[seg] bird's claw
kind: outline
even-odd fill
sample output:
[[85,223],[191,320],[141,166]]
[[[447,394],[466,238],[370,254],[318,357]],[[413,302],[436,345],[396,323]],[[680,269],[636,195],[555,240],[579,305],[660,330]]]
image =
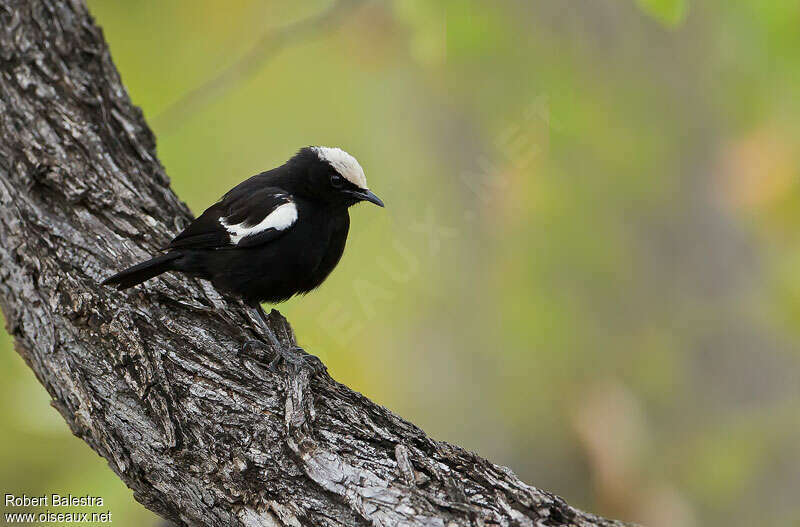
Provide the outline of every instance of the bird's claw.
[[264,343],[258,340],[248,340],[243,344],[241,352],[249,355],[252,350],[265,347]]
[[308,353],[297,345],[289,349],[282,347],[278,348],[274,358],[268,363],[268,368],[273,371],[277,371],[279,365],[282,361],[287,367],[291,367],[296,372],[306,368],[310,370],[311,376],[317,375],[327,369],[319,358]]
[[259,360],[265,360],[265,355],[264,351],[269,349],[267,345],[263,342],[259,340],[247,340],[243,345],[240,351],[241,354],[252,357]]
[[[296,346],[288,349],[280,345],[272,347],[260,340],[248,340],[243,345],[241,351],[242,354],[252,357],[262,363],[266,363],[268,369],[273,372],[277,372],[281,363],[292,369],[295,373],[306,368],[310,370],[311,376],[316,375],[326,370],[325,366],[319,358],[308,353],[300,347]],[[274,355],[270,360],[266,360],[270,355]]]

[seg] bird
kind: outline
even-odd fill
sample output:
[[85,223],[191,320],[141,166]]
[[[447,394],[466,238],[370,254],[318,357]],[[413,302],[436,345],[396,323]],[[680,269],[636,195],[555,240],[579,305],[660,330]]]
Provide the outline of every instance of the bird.
[[338,264],[343,254],[350,226],[349,207],[365,201],[384,208],[384,202],[368,189],[365,173],[356,158],[338,147],[308,146],[301,149],[283,165],[253,176],[237,185],[195,219],[155,256],[105,279],[102,284],[125,290],[167,272],[173,271],[208,280],[220,291],[256,308],[265,326],[266,321],[261,302],[280,303],[295,295],[308,293],[320,286]]

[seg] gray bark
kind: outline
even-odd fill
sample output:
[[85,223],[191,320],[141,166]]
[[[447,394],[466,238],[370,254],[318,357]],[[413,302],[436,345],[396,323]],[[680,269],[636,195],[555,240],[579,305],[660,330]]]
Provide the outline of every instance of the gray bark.
[[[18,351],[52,397],[52,403],[75,433],[107,460],[112,470],[132,489],[137,500],[163,517],[182,524],[218,526],[489,525],[606,526],[623,525],[575,510],[558,497],[523,483],[511,472],[458,447],[430,439],[420,429],[323,374],[266,368],[269,356],[241,355],[242,343],[255,337],[268,342],[255,322],[255,313],[238,302],[222,297],[205,282],[169,275],[123,294],[97,284],[103,277],[152,253],[191,219],[190,210],[176,197],[155,154],[155,141],[138,108],[131,104],[101,34],[81,0],[1,0],[0,5],[0,304]],[[283,347],[293,345],[294,337],[287,321],[274,310],[269,316],[271,329]]]

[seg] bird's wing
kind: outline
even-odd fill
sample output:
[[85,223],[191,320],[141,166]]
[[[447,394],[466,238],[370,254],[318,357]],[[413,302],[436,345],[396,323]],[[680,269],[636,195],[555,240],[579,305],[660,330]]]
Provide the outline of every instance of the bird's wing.
[[177,236],[173,239],[168,248],[172,249],[193,248],[197,249],[238,248],[252,247],[272,241],[288,231],[297,220],[298,214],[296,205],[289,195],[280,189],[273,187],[260,188],[251,192],[243,192],[236,188],[214,205],[210,207]]

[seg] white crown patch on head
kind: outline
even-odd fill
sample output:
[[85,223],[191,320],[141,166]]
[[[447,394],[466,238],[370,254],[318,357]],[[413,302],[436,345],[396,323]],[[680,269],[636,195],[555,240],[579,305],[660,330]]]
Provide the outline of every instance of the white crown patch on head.
[[317,146],[311,148],[321,160],[327,161],[341,176],[360,188],[367,189],[366,177],[362,168],[356,159],[350,154],[339,148]]

